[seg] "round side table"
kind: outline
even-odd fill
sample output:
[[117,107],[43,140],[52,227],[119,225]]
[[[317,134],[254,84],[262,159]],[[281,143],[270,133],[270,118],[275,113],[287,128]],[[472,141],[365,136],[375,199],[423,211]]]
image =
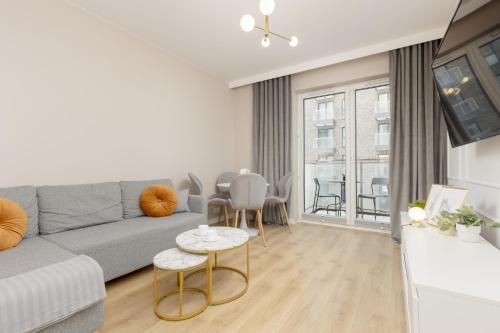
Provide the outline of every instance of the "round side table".
[[[210,227],[216,231],[218,238],[214,241],[207,241],[205,237],[198,234],[198,229],[189,230],[177,236],[176,241],[177,245],[181,250],[192,253],[201,254],[207,254],[208,258],[206,266],[207,276],[207,296],[209,305],[217,305],[230,302],[244,295],[248,289],[249,283],[249,256],[250,252],[249,241],[249,234],[245,231],[237,228],[225,227]],[[234,272],[242,276],[245,280],[245,288],[236,294],[227,298],[215,300],[213,298],[213,270],[224,270]],[[232,267],[218,265],[217,260],[217,254],[239,248],[246,245],[247,249],[246,254],[246,272],[237,269]],[[204,269],[198,269],[185,276],[187,278],[194,274],[204,271]]]
[[[188,319],[198,315],[206,309],[208,305],[208,299],[207,294],[204,290],[197,288],[184,288],[184,275],[185,271],[197,268],[204,266],[207,261],[207,255],[203,255],[188,253],[175,248],[171,248],[156,255],[153,260],[154,268],[153,288],[154,306],[154,311],[157,316],[162,319],[176,321]],[[158,270],[177,271],[178,288],[171,289],[161,296],[158,295]],[[204,295],[205,300],[204,304],[195,310],[189,313],[184,313],[183,310],[184,295],[185,291],[195,292]],[[179,315],[169,315],[164,313],[159,310],[159,305],[161,301],[174,294],[179,294]]]

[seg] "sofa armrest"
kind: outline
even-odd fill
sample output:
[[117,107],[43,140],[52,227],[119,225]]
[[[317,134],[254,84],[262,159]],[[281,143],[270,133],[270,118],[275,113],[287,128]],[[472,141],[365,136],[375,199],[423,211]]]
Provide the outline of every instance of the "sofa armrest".
[[208,208],[207,199],[199,195],[189,195],[188,198],[188,203],[190,211],[197,213],[203,214],[204,216],[204,223],[206,223],[208,212]]

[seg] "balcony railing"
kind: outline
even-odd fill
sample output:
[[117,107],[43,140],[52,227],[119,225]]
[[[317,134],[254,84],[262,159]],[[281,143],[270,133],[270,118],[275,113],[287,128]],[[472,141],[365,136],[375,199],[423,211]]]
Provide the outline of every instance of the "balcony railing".
[[[342,179],[346,173],[346,160],[336,160],[329,162],[325,162],[305,163],[304,168],[304,208],[306,212],[310,212],[313,206],[315,189],[314,178],[318,178],[321,184],[326,183],[330,192],[340,195],[341,191],[341,186],[338,181]],[[358,194],[371,194],[371,185],[373,178],[378,177],[387,178],[389,174],[389,163],[387,160],[373,159],[356,159],[356,199]],[[384,199],[377,200],[377,208],[381,213],[389,211],[389,201]],[[368,210],[372,208],[370,202],[364,202],[364,209]],[[332,180],[336,182],[328,183]],[[377,191],[378,187],[373,190]]]
[[388,132],[381,132],[375,134],[375,149],[378,151],[385,151],[389,150],[390,140],[390,133]]
[[385,101],[377,101],[374,106],[375,112],[375,116],[376,120],[385,120],[390,119],[390,112],[389,103]]
[[313,149],[333,149],[334,145],[334,138],[332,137],[324,137],[320,138],[314,138],[313,141]]

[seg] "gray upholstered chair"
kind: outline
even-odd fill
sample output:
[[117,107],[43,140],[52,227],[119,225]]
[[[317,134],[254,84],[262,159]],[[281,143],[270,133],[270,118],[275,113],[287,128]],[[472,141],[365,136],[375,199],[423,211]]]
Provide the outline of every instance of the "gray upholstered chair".
[[192,190],[193,190],[191,194],[198,195],[202,195],[203,189],[203,185],[201,181],[197,176],[190,172],[189,171],[188,175],[190,179],[191,185]]
[[267,184],[265,179],[260,175],[252,173],[237,176],[230,184],[230,191],[231,198],[229,200],[231,207],[235,210],[235,214],[233,222],[233,226],[237,228],[239,213],[242,210],[256,210],[256,223],[258,226],[261,237],[265,247],[266,245],[264,231],[262,223],[262,210],[265,201],[267,190]]
[[291,232],[289,223],[288,214],[286,208],[286,204],[288,201],[290,196],[293,180],[293,173],[289,173],[280,179],[277,185],[278,195],[276,196],[270,196],[266,197],[265,203],[268,204],[275,205],[278,207],[282,223],[283,226],[287,226],[289,231]]
[[228,211],[229,201],[229,192],[221,192],[217,185],[221,183],[231,183],[232,180],[236,178],[239,174],[235,172],[224,172],[218,176],[216,183],[216,193],[208,197],[208,206],[220,206],[219,220],[218,218],[219,223],[223,213],[224,215],[224,222],[225,226],[229,226]]

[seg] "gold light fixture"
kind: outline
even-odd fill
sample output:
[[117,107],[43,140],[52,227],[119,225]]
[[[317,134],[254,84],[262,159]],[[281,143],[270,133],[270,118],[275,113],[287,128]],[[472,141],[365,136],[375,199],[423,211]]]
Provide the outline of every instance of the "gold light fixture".
[[270,31],[269,26],[269,15],[274,11],[275,7],[275,0],[260,0],[259,7],[260,11],[264,16],[264,26],[262,27],[255,25],[255,20],[252,15],[247,14],[242,17],[240,21],[240,25],[243,31],[248,32],[252,31],[255,28],[260,30],[264,32],[264,36],[261,42],[262,47],[267,47],[271,44],[270,35],[278,37],[287,41],[291,47],[296,47],[298,44],[298,39],[296,36],[286,37],[280,34]]

